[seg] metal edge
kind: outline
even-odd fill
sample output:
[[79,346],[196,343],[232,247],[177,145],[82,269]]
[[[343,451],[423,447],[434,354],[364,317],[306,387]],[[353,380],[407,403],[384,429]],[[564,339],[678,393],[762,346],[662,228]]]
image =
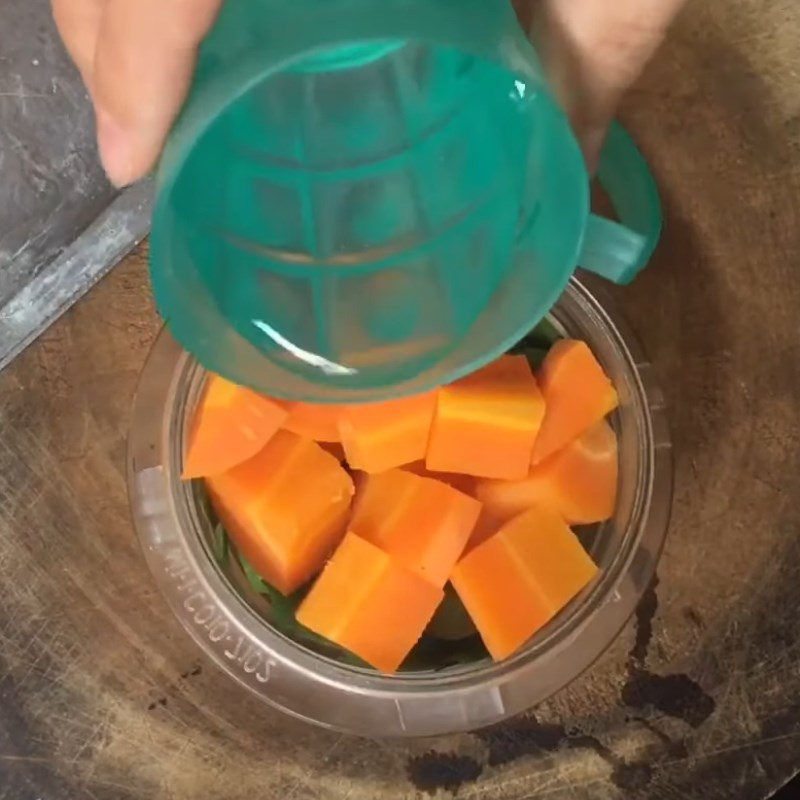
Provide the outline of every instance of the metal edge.
[[122,191],[101,214],[30,282],[23,287],[0,308],[0,369],[4,368],[104,276],[148,234],[154,194],[152,179],[147,179]]

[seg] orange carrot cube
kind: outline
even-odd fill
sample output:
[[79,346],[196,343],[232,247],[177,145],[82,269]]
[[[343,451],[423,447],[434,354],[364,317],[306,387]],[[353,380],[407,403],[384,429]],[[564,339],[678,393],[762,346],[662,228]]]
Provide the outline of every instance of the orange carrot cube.
[[287,416],[287,412],[281,404],[246,388],[234,384],[216,375],[210,374],[201,400],[194,416],[182,476],[186,480],[221,473],[248,459],[261,450],[281,426]]
[[458,491],[468,495],[473,496],[476,480],[474,476],[450,472],[435,472],[427,469],[424,461],[418,461],[403,467],[404,471],[412,473],[421,477],[433,479],[448,484]]
[[385,551],[399,563],[438,587],[443,587],[466,545],[480,512],[480,502],[444,483],[397,469],[378,474],[365,476],[360,483],[349,528],[360,537]]
[[498,532],[508,519],[497,515],[491,507],[483,505],[480,515],[464,551],[465,555]]
[[338,462],[343,463],[346,459],[343,447],[340,442],[319,442],[322,449],[334,456]]
[[436,392],[422,395],[377,403],[344,407],[339,424],[341,439],[349,463],[352,468],[371,473],[380,472],[421,460],[425,457],[436,400]]
[[546,412],[533,452],[532,463],[538,464],[564,447],[606,416],[617,407],[619,401],[617,393],[612,384],[586,343],[574,340],[562,340],[553,345],[546,357],[539,373],[539,380],[546,404]]
[[220,475],[211,476],[206,482],[210,497],[220,519],[240,551],[262,577],[284,594],[290,594],[304,584],[317,573],[343,536],[354,489],[351,478],[332,454],[324,451],[319,444],[286,431],[279,431],[256,456]]
[[480,477],[520,480],[527,474],[533,448],[545,411],[544,400],[525,356],[504,356],[475,373],[448,386],[441,388],[427,452],[426,465],[429,470],[441,472],[458,472]]
[[451,578],[452,584],[470,615],[492,657],[498,661],[510,656],[570,602],[596,575],[597,569],[575,535],[557,513],[544,507],[534,507],[508,522],[493,536],[467,554],[454,569]]
[[296,616],[299,623],[357,655],[372,666],[386,673],[394,673],[420,638],[443,598],[443,591],[404,567],[379,548],[352,533],[348,533],[299,608]]
[[300,402],[292,402],[287,404],[288,416],[283,425],[284,429],[319,442],[336,443],[341,441],[338,425],[343,406],[335,404],[319,404]]
[[609,519],[613,514],[617,495],[618,465],[617,437],[610,425],[603,419],[565,447],[542,462],[531,467],[528,476],[520,481],[483,480],[476,483],[475,495],[482,503],[487,516],[499,521],[505,521],[535,505],[545,505],[559,512],[569,525],[589,524]]

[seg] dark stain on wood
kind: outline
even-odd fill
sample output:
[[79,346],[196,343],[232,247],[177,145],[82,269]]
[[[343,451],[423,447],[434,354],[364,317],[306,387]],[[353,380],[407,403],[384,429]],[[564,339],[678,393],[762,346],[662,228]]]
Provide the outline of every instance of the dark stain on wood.
[[652,766],[642,761],[627,761],[617,755],[596,737],[579,731],[569,731],[562,725],[557,723],[539,722],[534,715],[476,733],[488,747],[488,766],[498,767],[525,756],[552,754],[568,749],[583,749],[593,752],[611,767],[610,780],[618,789],[629,790],[641,788],[652,779]]
[[693,728],[697,728],[713,713],[716,705],[714,699],[701,688],[698,683],[685,674],[676,674],[663,676],[654,674],[645,670],[635,669],[629,677],[622,691],[622,698],[627,706],[642,709],[651,707],[669,716],[681,719]]
[[[621,693],[622,700],[629,707],[639,709],[651,708],[669,716],[680,719],[694,728],[699,727],[715,710],[715,700],[686,674],[658,675],[646,669],[647,656],[653,637],[653,621],[658,609],[658,576],[655,576],[635,611],[635,633],[627,664],[628,677]],[[476,734],[488,747],[487,766],[498,767],[526,756],[556,753],[565,749],[585,749],[594,752],[611,767],[610,780],[619,789],[632,791],[646,786],[652,778],[653,766],[641,760],[625,761],[594,736],[577,730],[569,731],[561,723],[541,722],[533,714],[480,732]],[[645,719],[634,717],[629,721],[644,725],[666,745],[665,751],[674,758],[686,753],[685,741],[675,742]]]
[[682,612],[685,619],[698,629],[702,629],[704,625],[702,618],[698,612],[691,606],[686,606]]
[[650,644],[653,637],[653,621],[658,609],[658,602],[657,589],[659,581],[658,575],[655,574],[649,586],[638,603],[635,613],[635,641],[629,654],[628,663],[629,669],[635,668],[644,669]]
[[658,598],[657,593],[658,579],[656,575],[638,605],[635,616],[636,622],[634,643],[629,654],[627,668],[629,674],[621,692],[621,698],[628,707],[639,709],[653,708],[662,713],[672,717],[681,719],[693,728],[697,728],[714,712],[716,705],[714,699],[702,689],[700,685],[686,674],[659,675],[647,670],[646,663],[648,650],[653,637],[653,620],[658,608]]
[[568,740],[567,731],[559,724],[540,722],[531,714],[475,733],[488,748],[488,766],[498,767],[526,756],[555,752]]
[[407,768],[409,780],[419,790],[433,795],[438,790],[444,790],[455,794],[464,784],[473,782],[479,778],[483,771],[483,767],[475,758],[448,753],[439,753],[432,751],[410,759]]
[[202,673],[202,669],[201,665],[197,664],[189,670],[184,671],[186,672],[181,673],[180,678],[185,680],[191,677],[196,677]]

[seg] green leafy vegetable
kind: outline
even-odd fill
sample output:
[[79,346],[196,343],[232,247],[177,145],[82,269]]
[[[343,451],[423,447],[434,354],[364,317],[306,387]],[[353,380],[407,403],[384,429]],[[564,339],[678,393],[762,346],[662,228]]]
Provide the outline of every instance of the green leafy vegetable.
[[540,323],[508,351],[512,354],[521,354],[528,355],[529,359],[540,361],[553,344],[564,337],[549,319],[545,318]]
[[450,583],[445,586],[444,598],[427,627],[425,633],[430,636],[445,641],[459,641],[470,637],[478,632],[469,614]]
[[212,548],[215,560],[223,569],[227,567],[229,555],[229,539],[227,533],[221,523],[217,523],[214,527],[212,535]]
[[541,366],[548,351],[547,349],[532,347],[523,347],[516,354],[525,356],[534,370],[538,370],[540,366]]

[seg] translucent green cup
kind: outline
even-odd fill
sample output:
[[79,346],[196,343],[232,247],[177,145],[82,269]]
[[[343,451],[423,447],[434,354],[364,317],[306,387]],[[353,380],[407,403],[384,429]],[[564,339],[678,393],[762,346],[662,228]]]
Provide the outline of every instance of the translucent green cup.
[[619,283],[631,280],[648,260],[661,230],[657,190],[642,157],[621,127],[612,128],[597,175],[615,206],[618,222],[590,214],[589,179],[578,144],[549,90],[537,58],[505,0],[228,0],[201,50],[194,86],[161,160],[151,243],[151,272],[158,306],[175,338],[208,369],[272,395],[316,402],[365,402],[424,391],[472,371],[502,353],[549,311],[578,265]]

